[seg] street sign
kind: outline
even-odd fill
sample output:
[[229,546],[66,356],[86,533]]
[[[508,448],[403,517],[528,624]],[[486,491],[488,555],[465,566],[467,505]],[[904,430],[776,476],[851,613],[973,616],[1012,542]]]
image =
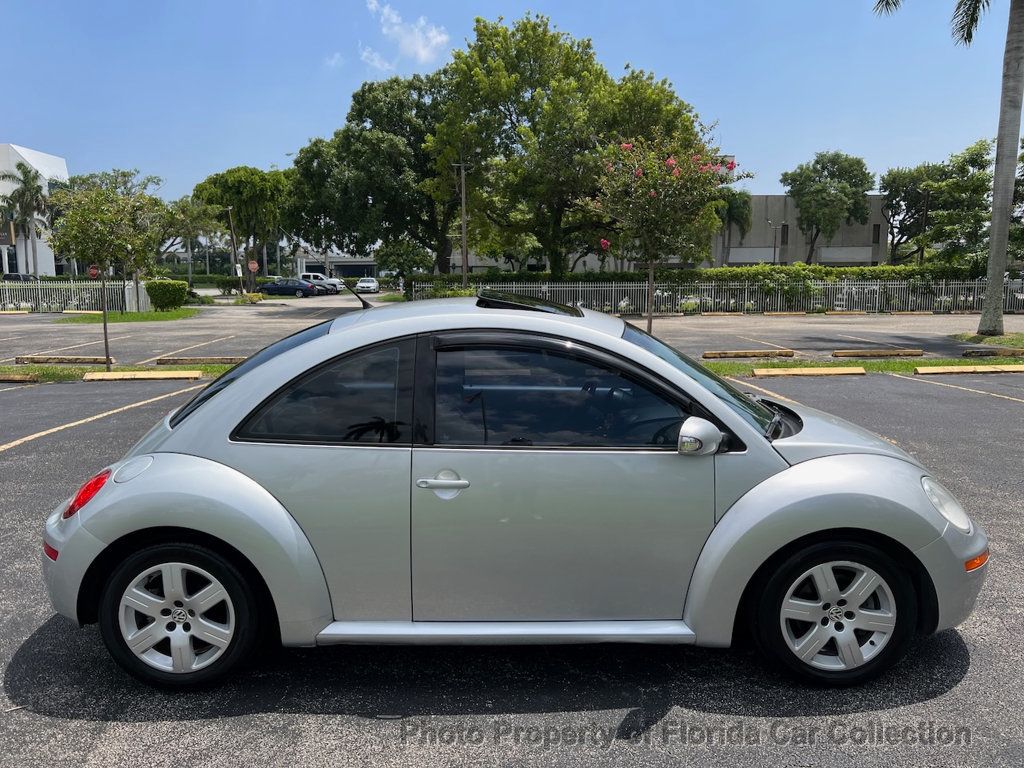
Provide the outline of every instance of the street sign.
[[255,273],[259,270],[259,263],[255,260],[250,260],[247,265],[250,272]]
[[100,268],[95,264],[93,264],[88,267],[88,274],[89,278],[94,279],[98,278],[100,274]]

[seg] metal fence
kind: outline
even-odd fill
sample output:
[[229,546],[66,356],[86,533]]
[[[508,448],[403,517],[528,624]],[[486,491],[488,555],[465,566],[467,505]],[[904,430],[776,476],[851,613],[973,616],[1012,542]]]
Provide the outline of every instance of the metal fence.
[[[656,283],[653,309],[656,314],[692,314],[714,312],[740,312],[744,313],[854,311],[877,312],[980,312],[986,281],[871,281],[867,280],[813,281],[779,285],[754,282],[699,282],[684,284]],[[645,282],[545,282],[495,282],[477,282],[474,288],[487,288],[543,298],[560,303],[620,314],[644,314],[647,310],[648,289]],[[1019,279],[1004,284],[1004,312],[1024,313],[1024,286]],[[413,285],[413,299],[422,299],[458,293],[459,287],[418,282]]]
[[[36,312],[61,312],[65,310],[102,310],[102,284],[98,281],[83,282],[61,281],[40,281],[36,282],[0,282],[0,310],[28,310]],[[115,281],[106,284],[108,310],[125,312],[152,311],[152,306],[144,283],[126,282]]]

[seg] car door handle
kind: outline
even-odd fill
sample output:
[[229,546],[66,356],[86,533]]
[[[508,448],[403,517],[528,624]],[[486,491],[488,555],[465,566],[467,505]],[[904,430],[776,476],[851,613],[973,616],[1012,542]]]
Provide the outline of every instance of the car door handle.
[[470,487],[470,481],[463,479],[449,479],[427,478],[421,478],[416,481],[417,487],[425,489],[442,490],[455,490],[464,489]]

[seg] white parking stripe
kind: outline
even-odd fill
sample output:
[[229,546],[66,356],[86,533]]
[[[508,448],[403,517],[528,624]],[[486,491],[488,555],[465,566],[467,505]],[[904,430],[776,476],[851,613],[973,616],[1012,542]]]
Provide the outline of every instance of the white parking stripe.
[[877,344],[888,347],[900,349],[904,348],[899,345],[895,345],[887,342],[868,339],[861,337],[843,334],[835,334],[838,336],[844,338],[851,339],[873,344]]
[[748,382],[731,377],[724,377],[728,380],[740,386],[756,390],[762,393],[783,401],[787,401],[798,405],[802,405],[797,401],[770,390]]
[[772,347],[778,349],[788,350],[790,347],[781,346],[773,343],[760,340],[740,335],[737,335],[737,337],[751,342],[760,344]]
[[936,385],[960,390],[973,393],[1011,401],[1020,403],[1024,403],[1024,399],[991,392],[938,381],[928,378],[919,378],[902,374],[890,373],[888,375],[918,383],[923,383]]
[[236,337],[232,335],[196,344],[183,348],[169,352],[162,353],[153,357],[139,362],[138,365],[148,364],[163,357],[173,356],[189,350],[215,343],[221,341],[227,340]]
[[27,384],[21,384],[13,386],[0,389],[0,392],[22,389],[30,388],[39,385],[36,383],[29,383]]
[[[52,349],[34,352],[25,353],[0,360],[0,362],[7,362],[12,361],[19,356],[26,356],[41,355],[73,349],[96,344],[102,344],[104,339],[100,338],[99,340],[93,341]],[[111,342],[131,337],[137,334],[127,334],[121,336],[108,338]]]
[[65,430],[155,402],[207,386],[205,383],[196,385],[103,412],[98,414],[32,434],[7,443],[0,446],[0,453],[31,441]]

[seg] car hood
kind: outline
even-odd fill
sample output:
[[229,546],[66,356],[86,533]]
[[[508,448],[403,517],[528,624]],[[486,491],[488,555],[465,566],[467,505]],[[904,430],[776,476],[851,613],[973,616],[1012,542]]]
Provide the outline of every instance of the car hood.
[[918,460],[889,440],[828,413],[812,408],[787,402],[779,405],[796,414],[802,422],[802,428],[795,434],[774,440],[772,445],[788,463],[794,464],[821,457],[842,454],[872,454],[892,457],[921,466]]

